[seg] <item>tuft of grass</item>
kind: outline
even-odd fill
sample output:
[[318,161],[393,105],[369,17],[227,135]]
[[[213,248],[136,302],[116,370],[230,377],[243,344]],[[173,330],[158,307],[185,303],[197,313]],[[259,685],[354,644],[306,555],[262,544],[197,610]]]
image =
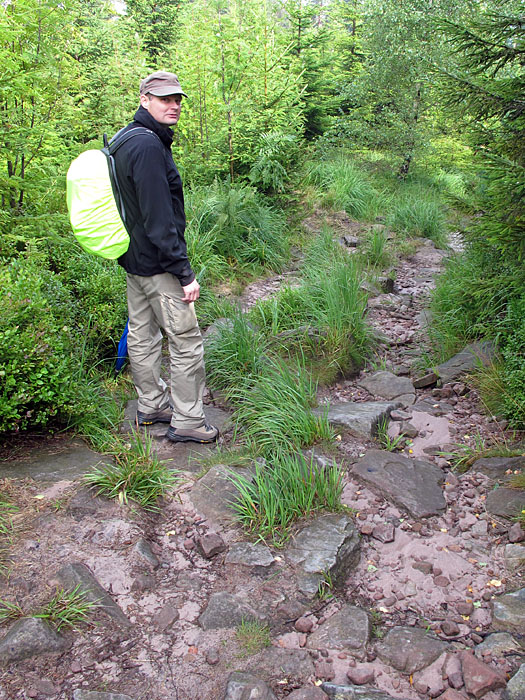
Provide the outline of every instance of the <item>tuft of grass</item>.
[[219,465],[225,465],[229,467],[247,467],[253,464],[256,457],[252,450],[245,447],[226,448],[217,443],[216,448],[208,454],[202,455],[194,454],[190,455],[190,461],[193,461],[202,466],[200,470],[196,475],[196,479],[200,479],[213,467]]
[[408,193],[393,202],[391,211],[387,217],[387,225],[396,231],[405,233],[414,236],[418,236],[430,239],[440,248],[445,248],[447,244],[446,220],[442,204],[435,200],[427,197],[421,191],[417,193]]
[[322,571],[322,579],[319,583],[317,592],[317,596],[319,600],[324,601],[331,600],[334,596],[334,592],[333,594],[334,586],[333,579],[330,571]]
[[321,467],[315,463],[313,457],[308,460],[300,454],[280,454],[269,457],[264,463],[257,462],[252,480],[232,471],[230,478],[238,490],[238,497],[231,505],[237,518],[246,530],[264,540],[270,541],[274,546],[282,546],[287,540],[292,523],[301,518],[321,509],[336,511],[341,509],[340,499],[343,486],[341,468],[335,464],[325,467]]
[[8,549],[15,530],[12,518],[12,514],[18,509],[9,499],[0,492],[0,574],[6,573],[7,568],[8,554]]
[[301,363],[292,368],[279,359],[268,358],[263,375],[245,382],[231,392],[231,396],[237,407],[233,417],[251,449],[265,453],[280,452],[294,452],[302,447],[311,445],[317,441],[333,439],[333,433],[325,416],[314,415],[311,409],[315,402],[317,385]]
[[382,449],[392,452],[403,448],[404,444],[405,436],[402,432],[397,437],[391,437],[388,432],[389,420],[385,418],[378,423],[376,437]]
[[236,639],[241,646],[243,651],[240,657],[252,656],[270,645],[270,628],[265,624],[257,620],[245,620],[243,619],[235,634]]
[[474,462],[481,458],[498,457],[511,457],[523,455],[523,444],[513,445],[507,444],[505,440],[501,441],[496,439],[492,442],[488,444],[486,439],[478,432],[470,438],[472,443],[459,444],[455,445],[455,450],[448,452],[441,452],[440,455],[446,458],[450,463],[452,469],[464,474],[471,467]]
[[232,307],[230,315],[226,318],[217,323],[217,329],[205,340],[207,380],[210,387],[224,391],[228,397],[232,391],[246,380],[256,376],[260,373],[265,358],[266,342],[263,334],[253,326],[239,308]]
[[18,619],[24,616],[24,613],[21,607],[16,603],[11,602],[0,598],[0,623],[1,623]]
[[365,244],[361,250],[368,264],[375,268],[383,269],[392,263],[393,257],[392,252],[389,250],[387,233],[382,229],[373,227],[366,237]]
[[157,500],[175,486],[178,480],[178,474],[170,469],[154,454],[153,445],[153,438],[147,433],[141,435],[139,431],[133,430],[130,444],[126,444],[123,440],[118,440],[112,452],[116,464],[99,467],[84,476],[84,481],[97,491],[98,495],[118,499],[120,503],[128,504],[129,500],[136,502],[146,510],[154,511],[158,509]]
[[323,201],[324,206],[336,209],[344,209],[349,215],[359,219],[372,220],[379,212],[383,203],[383,196],[372,185],[366,173],[344,156],[331,160],[322,160],[312,165],[306,178],[307,184],[315,184],[324,192]]
[[69,591],[62,589],[57,590],[53,597],[34,617],[44,619],[58,631],[62,629],[75,629],[88,621],[90,615],[99,605],[95,602],[88,600],[86,591],[82,591],[79,583],[73,590]]

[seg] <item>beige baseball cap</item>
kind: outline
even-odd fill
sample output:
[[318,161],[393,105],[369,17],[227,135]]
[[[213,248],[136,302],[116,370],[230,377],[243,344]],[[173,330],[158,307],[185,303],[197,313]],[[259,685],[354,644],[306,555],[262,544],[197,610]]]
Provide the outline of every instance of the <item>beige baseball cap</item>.
[[140,95],[151,94],[158,97],[179,94],[187,97],[186,93],[183,92],[179,81],[175,74],[163,71],[158,71],[149,75],[140,82]]

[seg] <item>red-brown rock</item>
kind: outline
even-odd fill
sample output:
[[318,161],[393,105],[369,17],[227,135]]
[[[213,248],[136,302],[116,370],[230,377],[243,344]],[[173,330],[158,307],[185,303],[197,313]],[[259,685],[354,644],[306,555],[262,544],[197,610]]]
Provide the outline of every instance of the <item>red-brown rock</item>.
[[496,671],[492,668],[478,659],[470,652],[462,652],[461,657],[462,669],[464,682],[467,692],[473,695],[478,699],[490,691],[506,687],[506,679],[504,675]]

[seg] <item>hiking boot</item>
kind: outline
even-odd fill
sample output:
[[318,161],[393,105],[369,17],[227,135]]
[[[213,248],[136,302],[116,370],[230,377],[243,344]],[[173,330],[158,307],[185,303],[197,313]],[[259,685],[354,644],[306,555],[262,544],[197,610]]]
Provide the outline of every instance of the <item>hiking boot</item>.
[[173,442],[185,442],[210,443],[216,441],[220,431],[214,426],[207,423],[204,423],[203,425],[197,428],[175,428],[171,425],[166,433],[166,437]]
[[173,408],[169,407],[164,409],[156,411],[152,413],[147,413],[137,410],[136,419],[139,426],[146,426],[151,425],[158,422],[163,423],[170,423],[172,416],[172,409]]

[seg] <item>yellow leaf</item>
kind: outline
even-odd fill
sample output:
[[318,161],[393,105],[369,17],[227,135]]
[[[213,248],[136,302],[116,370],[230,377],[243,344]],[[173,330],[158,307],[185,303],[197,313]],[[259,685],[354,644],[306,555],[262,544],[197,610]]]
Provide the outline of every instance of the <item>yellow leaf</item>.
[[176,531],[175,530],[171,530],[166,532],[166,536],[172,536],[176,535]]
[[43,500],[45,498],[43,494],[37,494],[39,495],[35,495],[34,498],[38,500]]
[[487,584],[487,586],[501,587],[502,585],[502,581],[497,579],[491,579]]
[[446,528],[440,528],[440,531],[444,533],[448,532],[448,529]]

